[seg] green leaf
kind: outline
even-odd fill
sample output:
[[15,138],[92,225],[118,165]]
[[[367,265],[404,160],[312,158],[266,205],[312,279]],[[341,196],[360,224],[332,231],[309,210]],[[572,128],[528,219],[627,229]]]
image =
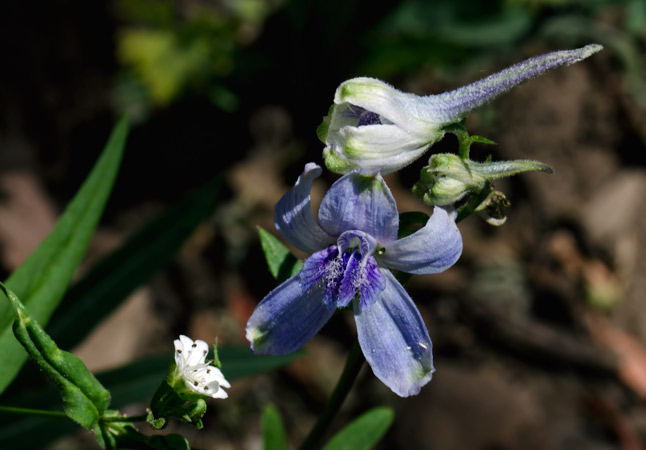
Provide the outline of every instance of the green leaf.
[[[169,366],[174,357],[172,352],[151,356],[138,360],[116,369],[97,374],[97,378],[112,395],[111,408],[120,408],[135,403],[149,401],[162,380],[166,378]],[[70,422],[40,417],[4,416],[0,422],[0,448],[16,450],[38,448],[73,430]],[[243,378],[277,369],[304,355],[302,350],[283,356],[254,355],[247,346],[237,346],[233,347],[220,347],[218,351],[226,379],[231,382]],[[55,410],[60,402],[55,392],[51,389],[33,389],[28,399],[24,396],[20,398],[3,396],[3,403],[41,409]]]
[[61,348],[69,349],[81,341],[106,316],[112,311],[139,286],[146,282],[157,272],[172,261],[181,246],[200,223],[206,219],[216,205],[222,178],[218,176],[201,188],[148,223],[130,238],[120,247],[95,265],[85,277],[71,288],[65,296],[57,313],[47,330]]
[[[113,131],[99,159],[88,177],[59,220],[55,228],[43,242],[13,274],[6,282],[7,287],[16,293],[30,311],[32,318],[42,325],[46,324],[62,297],[83,255],[103,211],[118,171],[127,133],[127,121],[123,118]],[[28,356],[11,333],[10,327],[13,316],[8,302],[0,302],[0,383],[1,394],[13,379]]]
[[261,245],[266,258],[267,264],[272,275],[277,281],[281,282],[299,273],[303,266],[302,262],[295,257],[289,250],[289,249],[270,233],[262,228],[258,228]]
[[474,142],[491,145],[497,145],[496,142],[484,137],[476,135],[471,135],[470,138],[471,141]]
[[276,408],[272,406],[268,406],[263,409],[262,419],[264,450],[287,450],[287,444],[285,432],[282,420],[280,414]]
[[65,413],[72,419],[87,429],[91,429],[96,425],[109,405],[110,399],[110,394],[97,380],[78,357],[70,353],[60,350],[40,326],[37,321],[32,319],[20,301],[13,292],[0,283],[0,288],[10,301],[17,318],[14,323],[13,330],[16,337],[20,343],[39,366],[46,376],[56,384],[62,397]]
[[373,448],[379,441],[390,427],[394,418],[394,414],[391,408],[384,407],[378,407],[372,409],[360,416],[332,437],[330,441],[323,447],[323,450],[367,450]]

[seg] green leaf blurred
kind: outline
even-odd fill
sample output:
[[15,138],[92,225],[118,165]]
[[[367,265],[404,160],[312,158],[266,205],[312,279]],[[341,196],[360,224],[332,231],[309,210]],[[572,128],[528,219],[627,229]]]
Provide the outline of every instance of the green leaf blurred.
[[94,266],[89,273],[69,290],[62,302],[59,310],[47,330],[60,347],[68,349],[79,343],[100,321],[112,311],[139,286],[145,283],[157,272],[172,261],[181,246],[200,223],[206,219],[215,207],[219,194],[222,178],[216,177],[201,188],[145,225],[122,245]]
[[8,298],[16,316],[13,327],[14,335],[47,377],[56,384],[62,398],[65,412],[67,416],[87,429],[91,429],[97,425],[110,403],[110,394],[97,380],[78,357],[70,353],[61,351],[40,326],[37,321],[32,319],[18,298],[0,282],[0,289]]
[[260,227],[258,229],[261,245],[271,274],[277,281],[281,282],[299,273],[303,266],[302,262],[295,257],[289,250],[289,249],[270,233]]
[[287,443],[282,419],[279,412],[275,407],[270,405],[264,408],[262,416],[263,439],[264,445],[264,450],[287,450]]
[[[122,119],[114,129],[98,161],[74,198],[70,203],[54,229],[43,242],[9,278],[6,282],[7,287],[15,293],[29,310],[32,317],[42,325],[46,324],[59,303],[83,255],[103,211],[118,171],[123,153],[128,127],[126,119]],[[0,393],[2,393],[18,372],[27,358],[27,354],[11,333],[10,325],[14,316],[8,302],[0,302],[0,383]]]
[[333,436],[330,440],[323,448],[323,450],[367,450],[373,448],[379,441],[390,427],[394,419],[394,414],[391,408],[384,407],[378,407],[370,410],[359,417]]

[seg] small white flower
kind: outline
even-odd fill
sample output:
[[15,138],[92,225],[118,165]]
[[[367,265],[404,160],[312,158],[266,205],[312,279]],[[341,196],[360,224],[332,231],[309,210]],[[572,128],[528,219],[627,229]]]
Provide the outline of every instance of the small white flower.
[[199,340],[194,341],[186,336],[180,335],[179,339],[174,341],[175,351],[175,361],[176,365],[175,374],[175,378],[179,378],[183,379],[186,386],[190,391],[202,395],[214,398],[228,398],[227,393],[221,388],[230,388],[230,384],[224,377],[220,369],[212,365],[205,360],[208,353],[208,346],[206,342]]

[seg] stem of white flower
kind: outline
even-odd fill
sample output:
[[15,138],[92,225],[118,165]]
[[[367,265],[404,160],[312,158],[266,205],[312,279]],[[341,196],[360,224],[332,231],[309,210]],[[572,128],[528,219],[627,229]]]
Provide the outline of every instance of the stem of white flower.
[[321,447],[321,441],[327,429],[337,414],[344,401],[351,389],[365,360],[357,339],[354,344],[348,355],[344,369],[340,378],[323,412],[319,417],[316,423],[302,444],[299,450],[309,450],[316,449]]

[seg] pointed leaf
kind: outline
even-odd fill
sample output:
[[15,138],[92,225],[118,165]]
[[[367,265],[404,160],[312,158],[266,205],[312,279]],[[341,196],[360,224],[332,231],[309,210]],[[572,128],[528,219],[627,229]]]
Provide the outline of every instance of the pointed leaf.
[[97,380],[78,357],[70,353],[61,351],[40,326],[37,321],[33,320],[15,295],[0,282],[0,289],[8,298],[17,318],[14,323],[13,328],[16,337],[20,343],[39,366],[46,376],[57,385],[63,400],[65,413],[72,419],[88,429],[92,429],[96,425],[109,405],[110,399],[110,394]]
[[[59,220],[55,228],[43,242],[13,274],[6,282],[7,287],[16,293],[29,309],[33,319],[45,325],[62,297],[83,255],[103,211],[118,171],[127,133],[127,121],[123,118],[115,128],[99,159],[88,177]],[[0,393],[2,393],[15,376],[28,356],[12,334],[10,327],[13,315],[7,302],[0,302],[0,383]]]
[[300,272],[303,266],[302,262],[295,257],[289,250],[289,249],[270,233],[262,228],[258,228],[261,245],[271,274],[277,281],[281,282]]
[[276,408],[270,405],[264,408],[262,418],[264,450],[287,450],[287,443],[283,423],[280,414]]
[[484,137],[476,135],[471,135],[470,138],[471,141],[474,142],[491,145],[497,145],[496,142]]
[[72,287],[65,296],[57,313],[47,330],[61,348],[68,349],[79,343],[102,319],[119,306],[126,297],[172,260],[182,245],[195,229],[212,212],[217,200],[222,178],[216,177],[197,191],[148,223],[116,250],[97,263],[86,276]]
[[394,418],[394,414],[391,408],[379,407],[370,410],[356,419],[339,432],[333,436],[329,442],[324,446],[323,450],[367,450],[373,448],[379,441],[390,427]]

